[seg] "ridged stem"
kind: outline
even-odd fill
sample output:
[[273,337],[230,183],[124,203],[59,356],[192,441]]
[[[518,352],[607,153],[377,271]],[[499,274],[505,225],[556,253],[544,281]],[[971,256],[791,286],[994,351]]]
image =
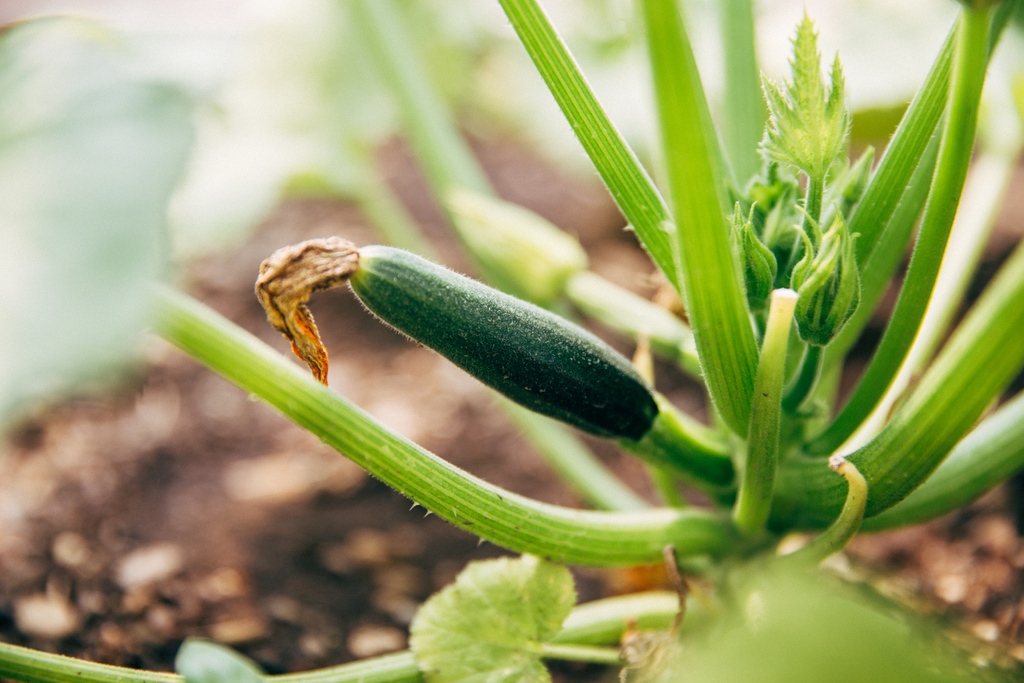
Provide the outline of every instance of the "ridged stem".
[[757,363],[757,346],[725,215],[725,182],[717,133],[713,126],[695,60],[676,0],[642,0],[641,5],[651,65],[672,210],[676,228],[684,299],[712,402],[725,423],[740,436],[746,436]]
[[748,436],[746,462],[733,515],[735,526],[748,535],[755,535],[763,530],[770,511],[778,456],[782,393],[788,342],[797,296],[793,290],[779,289],[772,293],[767,324],[755,382],[754,399],[751,410],[751,420]]
[[609,566],[658,562],[666,545],[674,545],[681,555],[721,553],[729,548],[732,542],[726,521],[709,513],[692,510],[657,510],[633,512],[605,512],[583,511],[541,503],[480,480],[393,433],[335,393],[317,383],[263,343],[189,297],[167,290],[158,290],[159,332],[169,341],[244,390],[261,399],[384,482],[443,519],[501,547],[570,564]]

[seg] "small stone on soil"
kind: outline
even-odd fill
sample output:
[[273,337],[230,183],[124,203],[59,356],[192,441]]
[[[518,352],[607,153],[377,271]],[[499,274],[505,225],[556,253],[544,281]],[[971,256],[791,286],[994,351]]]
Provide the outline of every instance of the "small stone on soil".
[[156,583],[171,578],[183,569],[185,557],[182,549],[176,544],[165,542],[153,544],[134,550],[120,559],[116,568],[116,581],[123,588],[127,590]]
[[15,622],[20,631],[28,635],[48,639],[58,640],[74,633],[79,627],[79,615],[76,609],[62,596],[39,593],[18,598],[15,603]]
[[357,658],[370,657],[400,650],[406,646],[406,634],[394,627],[370,625],[356,627],[349,635],[347,641],[347,648],[352,655]]

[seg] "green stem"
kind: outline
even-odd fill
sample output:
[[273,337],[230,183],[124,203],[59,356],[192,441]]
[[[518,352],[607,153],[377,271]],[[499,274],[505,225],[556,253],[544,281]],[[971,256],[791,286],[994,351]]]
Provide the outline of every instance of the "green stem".
[[643,0],[642,7],[652,70],[672,207],[677,231],[683,294],[711,399],[717,411],[732,430],[744,437],[748,427],[757,361],[757,346],[724,209],[724,185],[717,134],[713,126],[694,58],[676,0]]
[[746,465],[733,515],[735,526],[748,535],[756,535],[762,531],[770,512],[778,454],[782,390],[788,341],[797,295],[793,290],[779,289],[772,293],[768,320],[755,382],[754,400],[751,410],[751,422],[748,434]]
[[872,360],[851,397],[832,425],[808,445],[808,452],[821,454],[833,451],[846,440],[870,413],[885,392],[903,361],[917,331],[932,291],[956,211],[973,150],[979,103],[987,63],[991,18],[991,10],[965,9],[961,20],[950,88],[950,100],[939,149],[936,173],[909,268],[892,317]]
[[731,541],[726,522],[713,514],[691,510],[657,510],[633,512],[604,512],[582,511],[541,503],[482,481],[391,432],[284,359],[272,349],[191,298],[161,289],[158,298],[160,316],[158,329],[166,339],[252,395],[257,396],[386,483],[440,517],[502,547],[564,563],[607,566],[659,561],[664,546],[673,544],[681,554],[705,554],[726,551]]
[[691,482],[695,486],[714,492],[730,487],[734,481],[734,470],[727,446],[720,433],[705,426],[678,410],[662,395],[655,392],[654,396],[658,404],[659,412],[648,432],[638,441],[623,439],[618,442],[622,448],[657,467],[666,468]]
[[403,651],[344,664],[305,672],[272,676],[266,676],[267,683],[421,683],[424,679],[412,651]]
[[572,276],[566,286],[566,294],[570,301],[588,317],[628,336],[635,341],[644,336],[650,342],[652,350],[660,356],[675,363],[692,377],[697,379],[701,378],[700,362],[690,328],[671,312],[634,293],[617,286],[591,271],[582,271]]
[[677,478],[663,468],[652,466],[647,467],[649,477],[659,500],[666,506],[676,508],[684,508],[689,505],[684,495],[679,491]]
[[800,367],[796,376],[786,391],[782,404],[783,409],[789,414],[796,414],[808,396],[812,394],[822,373],[824,357],[823,347],[809,344],[801,361]]
[[543,658],[594,663],[612,665],[619,665],[623,663],[619,649],[615,647],[607,647],[587,645],[541,643],[539,647],[539,652]]
[[[825,187],[824,178],[817,178],[809,175],[806,192],[804,200],[805,224],[809,221],[817,225],[823,230],[829,226],[821,226],[821,219],[822,209]],[[813,236],[812,241],[816,249],[820,246]],[[811,236],[814,233],[807,233]]]
[[833,456],[829,461],[829,467],[840,474],[846,480],[847,488],[846,500],[836,520],[823,532],[808,544],[787,558],[816,565],[833,554],[843,549],[861,527],[869,492],[867,481],[856,467],[842,456]]
[[675,250],[671,235],[663,226],[670,218],[667,206],[647,173],[603,109],[567,47],[536,0],[499,0],[510,22],[584,149],[621,210],[654,261],[679,292],[681,285],[674,257]]
[[495,393],[510,418],[538,449],[542,450],[544,458],[582,498],[598,509],[611,510],[642,510],[650,507],[645,501],[627,487],[594,458],[592,454],[558,422],[537,415]]
[[583,604],[576,607],[563,624],[563,628],[550,642],[600,645],[619,643],[626,630],[632,628],[651,630],[667,629],[672,625],[679,611],[679,597],[675,592],[657,591],[614,597]]
[[1024,466],[1024,393],[1017,396],[984,421],[959,443],[950,455],[923,484],[895,506],[865,521],[863,530],[876,531],[922,523],[946,514],[967,505],[1017,472]]
[[35,650],[5,643],[0,643],[0,678],[8,679],[25,683],[79,683],[85,681],[92,683],[182,683],[182,677],[168,673],[144,671],[103,664]]
[[[544,647],[555,647],[559,644],[580,646],[613,645],[620,641],[623,633],[631,626],[647,629],[665,629],[672,625],[679,608],[678,595],[668,592],[648,592],[596,601],[577,606],[566,620],[563,629]],[[21,683],[184,683],[179,674],[138,670],[83,660],[0,642],[0,676]],[[423,679],[413,653],[405,651],[311,671],[266,677],[269,683],[420,683]]]
[[[935,136],[921,157],[918,167],[911,177],[897,205],[889,217],[887,227],[878,238],[875,249],[870,252],[866,262],[857,261],[861,274],[861,300],[857,309],[826,349],[825,366],[831,368],[841,363],[867,326],[899,265],[903,260],[915,226],[927,199],[934,173],[940,137]],[[862,243],[858,237],[857,247]]]
[[725,101],[722,132],[724,146],[737,183],[740,188],[760,170],[761,160],[758,150],[766,119],[766,111],[760,83],[760,73],[757,61],[753,9],[753,2],[749,0],[725,0],[721,4],[721,14],[720,21],[723,37],[725,69]]
[[482,193],[491,193],[491,186],[469,149],[452,124],[446,107],[431,84],[430,77],[416,52],[414,40],[392,0],[352,0],[351,5],[360,29],[368,37],[367,44],[373,47],[375,56],[387,80],[394,84],[393,91],[399,102],[405,124],[409,128],[410,140],[418,157],[425,166],[426,175],[437,197],[444,197],[458,186]]
[[938,127],[948,99],[949,85],[958,28],[962,22],[958,19],[948,36],[921,87],[913,99],[891,139],[865,192],[847,223],[851,233],[860,235],[856,245],[857,261],[863,274],[869,257],[878,247],[878,241],[884,232],[891,229],[893,214],[902,201],[911,178],[921,165],[921,160]]
[[871,438],[884,424],[893,407],[910,385],[913,378],[923,371],[945,337],[952,319],[961,306],[971,277],[976,268],[1002,205],[1005,193],[1017,164],[1017,157],[1021,147],[1019,139],[1015,145],[1004,137],[999,143],[1004,146],[999,150],[990,149],[979,154],[973,163],[934,289],[916,337],[899,371],[873,412],[849,440],[851,444],[859,445]]
[[[1024,328],[1024,246],[1018,246],[899,410],[873,440],[848,457],[869,481],[871,493],[866,514],[869,518],[893,506],[921,484],[966,435],[992,401],[1002,393],[1024,365],[1024,344],[1020,344],[1020,330]],[[845,496],[840,486],[823,471],[820,458],[790,457],[780,468],[771,522],[778,528],[819,528],[834,519]]]

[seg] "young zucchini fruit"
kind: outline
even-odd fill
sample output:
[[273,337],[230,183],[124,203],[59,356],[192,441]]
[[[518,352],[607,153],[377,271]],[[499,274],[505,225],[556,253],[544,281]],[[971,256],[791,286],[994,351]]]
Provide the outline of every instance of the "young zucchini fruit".
[[383,246],[357,247],[339,238],[324,238],[281,249],[265,261],[255,288],[272,324],[292,341],[294,351],[308,363],[317,378],[326,383],[327,356],[305,304],[312,292],[346,282],[367,309],[386,324],[435,351],[518,404],[598,436],[619,439],[626,449],[647,460],[717,489],[733,484],[733,466],[716,434],[698,424],[689,424],[662,396],[656,398],[629,361],[587,331],[546,310],[458,274],[404,250]]
[[446,269],[409,252],[385,246],[367,246],[359,249],[359,264],[348,285],[367,309],[387,324],[437,352],[510,399],[534,411],[556,418],[597,436],[639,439],[649,430],[659,410],[653,395],[628,361],[590,333],[545,310]]

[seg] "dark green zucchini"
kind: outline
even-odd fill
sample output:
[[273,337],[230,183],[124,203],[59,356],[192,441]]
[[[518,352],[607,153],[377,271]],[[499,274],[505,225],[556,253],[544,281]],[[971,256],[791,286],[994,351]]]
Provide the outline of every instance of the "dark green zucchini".
[[390,326],[439,353],[505,396],[536,412],[551,416],[598,436],[638,440],[648,432],[659,410],[653,395],[630,363],[594,335],[550,312],[510,296],[405,251],[383,246],[360,247],[358,267],[349,279],[350,287],[366,308]]

